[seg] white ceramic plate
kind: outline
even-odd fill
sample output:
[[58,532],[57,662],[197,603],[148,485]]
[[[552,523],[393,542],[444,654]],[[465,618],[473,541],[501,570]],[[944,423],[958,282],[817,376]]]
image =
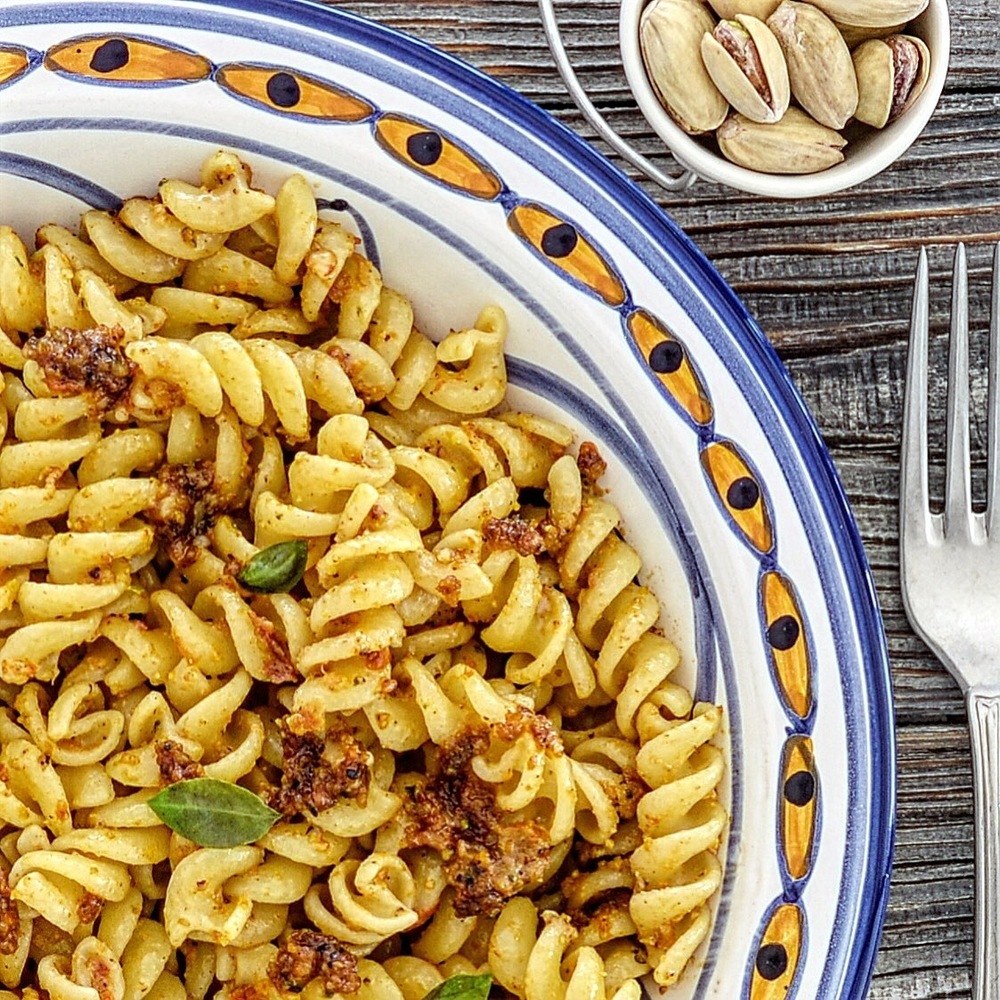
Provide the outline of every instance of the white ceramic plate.
[[412,40],[332,9],[290,0],[125,3],[7,0],[0,9],[0,173],[2,216],[27,238],[42,220],[75,225],[84,206],[114,207],[121,196],[152,191],[162,176],[193,176],[205,153],[224,146],[241,152],[267,187],[295,168],[307,175],[341,218],[351,218],[391,284],[416,301],[419,326],[434,336],[473,320],[482,304],[498,301],[511,317],[510,367],[517,400],[572,423],[610,458],[609,484],[684,654],[684,679],[727,709],[730,762],[724,798],[732,817],[725,878],[711,939],[672,995],[681,998],[837,1000],[864,996],[874,959],[888,888],[894,804],[893,743],[887,657],[872,585],[849,509],[816,429],[766,340],[723,281],[677,227],[611,165],[540,110],[459,62]]

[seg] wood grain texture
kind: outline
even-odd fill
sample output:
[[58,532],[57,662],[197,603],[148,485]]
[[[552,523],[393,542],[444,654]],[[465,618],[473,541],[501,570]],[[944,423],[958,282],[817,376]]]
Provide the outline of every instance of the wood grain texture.
[[[779,352],[826,439],[854,509],[882,605],[892,665],[898,728],[899,783],[897,848],[891,899],[870,1000],[967,1000],[971,997],[973,854],[971,771],[964,704],[954,683],[909,628],[899,592],[897,532],[898,444],[911,283],[918,247],[928,247],[932,271],[932,419],[939,456],[944,393],[943,364],[953,244],[962,239],[970,248],[971,309],[975,339],[974,403],[982,407],[990,256],[1000,236],[1000,53],[993,0],[952,0],[952,58],[943,99],[924,133],[904,157],[877,177],[854,189],[820,200],[779,203],[700,181],[684,195],[668,196],[630,169],[626,170],[688,232],[742,298]],[[531,98],[609,155],[568,98],[546,47],[535,0],[347,0],[338,6],[395,27],[452,52]],[[632,101],[617,53],[617,0],[561,0],[558,7],[564,39],[578,74],[607,120],[638,149],[669,169],[674,165]],[[980,481],[985,428],[980,415],[974,429]]]

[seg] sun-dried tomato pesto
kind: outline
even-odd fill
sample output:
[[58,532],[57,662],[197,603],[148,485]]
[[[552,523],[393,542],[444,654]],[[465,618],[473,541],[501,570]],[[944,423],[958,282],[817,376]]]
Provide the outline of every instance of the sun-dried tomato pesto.
[[331,807],[343,798],[355,799],[363,806],[367,800],[370,775],[369,753],[345,725],[328,730],[325,736],[315,732],[297,732],[280,722],[282,738],[282,770],[281,787],[273,790],[268,798],[270,806],[286,816],[318,812]]
[[550,720],[545,716],[525,708],[520,708],[509,713],[503,722],[493,727],[493,736],[502,743],[514,743],[522,734],[529,733],[538,747],[560,753],[564,750],[563,744],[558,732]]
[[416,789],[409,807],[408,845],[435,848],[443,858],[446,877],[455,889],[454,910],[460,916],[497,916],[506,900],[543,876],[552,849],[546,831],[533,821],[507,822],[496,802],[496,787],[480,779],[471,769],[472,758],[488,749],[490,739],[489,729],[483,727],[465,729],[441,746],[430,776]]
[[130,392],[136,371],[134,363],[126,357],[121,345],[124,334],[120,327],[97,326],[84,331],[61,327],[48,329],[44,335],[29,339],[23,346],[24,356],[40,365],[47,388],[56,396],[86,395],[96,414],[108,412],[124,401]]
[[155,474],[160,486],[154,505],[145,511],[145,517],[154,527],[161,544],[173,562],[182,567],[194,562],[205,539],[219,515],[226,510],[214,488],[215,464],[210,459],[183,465],[166,464]]
[[313,979],[322,978],[326,993],[348,994],[357,992],[361,987],[357,958],[333,937],[309,930],[296,930],[283,942],[268,968],[268,977],[279,990],[296,993],[301,992]]
[[154,752],[162,784],[170,784],[204,776],[204,770],[201,765],[190,756],[177,741],[167,739],[155,741]]
[[583,484],[590,488],[594,487],[607,470],[607,464],[596,445],[589,441],[583,441],[578,448],[577,464]]
[[538,555],[545,550],[545,540],[538,527],[514,514],[501,518],[490,518],[485,521],[482,531],[485,544],[492,549],[512,549],[522,556]]

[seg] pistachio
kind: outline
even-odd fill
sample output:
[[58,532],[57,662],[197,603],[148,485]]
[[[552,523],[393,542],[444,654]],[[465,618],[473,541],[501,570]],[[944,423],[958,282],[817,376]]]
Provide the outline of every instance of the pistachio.
[[900,33],[906,26],[906,22],[891,25],[875,27],[861,27],[835,22],[849,49],[853,50],[864,41],[875,38],[881,39],[891,34]]
[[700,41],[704,33],[712,30],[715,22],[707,7],[698,0],[656,0],[644,10],[640,22],[640,44],[647,73],[664,107],[681,128],[690,134],[698,134],[712,131],[724,120],[729,105],[708,74],[698,54]]
[[787,64],[791,93],[806,112],[822,125],[839,130],[854,115],[858,101],[858,86],[850,51],[833,21],[814,5],[796,0],[784,0],[766,22],[783,50]]
[[917,17],[926,9],[929,0],[815,0],[815,5],[835,21],[841,24],[862,27],[874,28],[905,24]]
[[721,151],[732,162],[752,170],[776,174],[804,174],[818,172],[842,162],[844,158],[842,150],[847,142],[839,133],[816,122],[798,108],[790,107],[780,122],[767,124],[757,123],[738,113],[730,116],[718,129],[716,135]]
[[925,87],[929,71],[930,54],[924,42],[917,37],[895,34],[883,39],[872,39],[863,43],[855,50],[853,57],[859,88],[859,99],[856,118],[879,129],[896,119],[916,100]]
[[711,32],[702,36],[701,51],[703,63],[719,90],[736,110],[756,122],[776,122],[783,116],[789,104],[789,83],[787,69],[780,45],[765,24],[757,18],[739,13],[734,20],[721,20]]
[[763,21],[774,11],[781,0],[708,0],[720,19],[727,20],[734,20],[738,14],[746,14],[757,18]]

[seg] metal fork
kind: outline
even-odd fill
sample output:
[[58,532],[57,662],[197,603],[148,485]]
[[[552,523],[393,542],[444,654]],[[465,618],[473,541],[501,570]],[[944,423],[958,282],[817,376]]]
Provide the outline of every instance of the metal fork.
[[973,1000],[1000,1000],[1000,621],[1000,328],[1000,244],[994,255],[989,357],[987,507],[985,513],[973,512],[970,475],[967,268],[964,246],[959,245],[955,255],[952,293],[946,428],[947,462],[944,513],[931,512],[928,485],[928,269],[926,252],[920,252],[912,307],[901,461],[900,516],[900,567],[904,603],[911,625],[956,679],[965,695],[970,725],[975,801],[975,959],[973,981]]

